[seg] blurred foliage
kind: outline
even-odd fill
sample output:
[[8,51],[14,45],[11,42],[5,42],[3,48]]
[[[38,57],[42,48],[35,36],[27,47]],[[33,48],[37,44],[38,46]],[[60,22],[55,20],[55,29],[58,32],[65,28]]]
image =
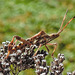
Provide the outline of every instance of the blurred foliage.
[[[0,0],[0,46],[2,41],[11,40],[14,35],[18,35],[24,38],[25,39],[30,37],[42,30],[43,30],[49,34],[54,33],[56,33],[59,29],[64,15],[67,9],[69,9],[66,19],[64,23],[64,26],[68,21],[69,20],[74,16],[75,16],[75,0]],[[66,71],[71,71],[75,69],[75,46],[74,48],[75,44],[75,20],[73,20],[65,29],[61,34],[60,37],[52,41],[53,42],[57,42],[58,44],[58,46],[54,55],[55,57],[60,51],[60,53],[64,53],[66,58],[65,63],[64,61],[65,66],[64,75],[66,75]],[[22,74],[18,74],[21,75],[35,75],[34,72],[35,71],[29,70],[25,71],[20,73]],[[46,58],[48,62],[48,64],[50,64],[49,61],[51,60],[51,56],[50,55]],[[53,49],[53,48],[54,47],[50,47],[51,53]],[[27,73],[30,72],[30,74]]]

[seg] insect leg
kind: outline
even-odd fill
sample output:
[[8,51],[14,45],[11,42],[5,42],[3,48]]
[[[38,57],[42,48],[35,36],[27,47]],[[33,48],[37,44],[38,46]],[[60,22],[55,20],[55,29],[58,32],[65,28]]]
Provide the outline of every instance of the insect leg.
[[18,40],[14,40],[16,41],[12,44],[15,45],[17,41]]
[[[12,45],[15,45],[16,42],[17,42],[18,39],[20,41],[24,43],[31,45],[31,43],[29,43],[29,42],[19,36],[16,35],[16,36],[13,36],[13,38],[12,38],[11,42],[10,42]],[[14,42],[14,38],[16,38],[16,41]],[[13,42],[14,42],[14,43]]]
[[[12,51],[12,49],[15,44],[17,40],[14,42],[14,38],[15,38],[14,36],[8,46],[8,53],[6,57],[4,58],[7,59],[9,55]],[[14,48],[14,50],[15,50],[15,49]]]
[[53,56],[55,51],[57,47],[57,43],[48,43],[45,45],[53,45],[54,47],[54,49],[51,56],[52,56],[53,59],[55,57]]
[[8,50],[8,54],[7,55],[4,59],[7,59],[10,53],[10,50]]
[[45,45],[46,48],[49,53],[49,50],[47,46]]
[[[14,50],[15,51],[17,50],[15,48],[13,49],[14,46],[17,41],[17,40],[22,41],[22,42],[27,44],[30,45],[32,44],[18,36],[14,36],[11,41],[9,45],[8,46],[8,53],[6,57],[4,58],[8,58],[9,54]],[[14,38],[16,38],[16,41],[14,43]]]
[[[6,57],[4,58],[7,59],[9,55],[9,54],[13,52],[14,51],[16,51],[16,48],[13,48],[13,46],[9,46],[8,49],[8,53]],[[12,49],[9,48],[12,47]]]
[[37,50],[34,54],[33,57],[36,56],[37,53],[42,45],[40,44]]

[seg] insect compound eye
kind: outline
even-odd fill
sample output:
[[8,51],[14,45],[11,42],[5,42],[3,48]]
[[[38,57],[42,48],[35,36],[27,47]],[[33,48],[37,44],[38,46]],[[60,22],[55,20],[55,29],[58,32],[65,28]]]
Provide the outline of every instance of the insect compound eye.
[[54,36],[54,34],[50,34],[50,36]]

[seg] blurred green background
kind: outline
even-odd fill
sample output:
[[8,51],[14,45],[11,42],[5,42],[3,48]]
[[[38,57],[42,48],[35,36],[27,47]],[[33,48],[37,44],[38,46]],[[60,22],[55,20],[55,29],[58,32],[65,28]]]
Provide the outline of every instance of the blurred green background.
[[[49,34],[54,33],[55,33],[59,30],[62,20],[67,9],[69,9],[66,19],[64,23],[64,26],[74,15],[75,17],[75,0],[0,0],[0,46],[2,46],[1,42],[8,40],[10,41],[14,35],[18,35],[24,38],[25,39],[30,37],[42,30],[43,30]],[[54,55],[56,57],[58,53],[63,53],[65,56],[66,60],[64,62],[64,69],[65,67],[63,75],[67,75],[66,74],[67,71],[71,71],[75,70],[75,46],[74,48],[75,44],[75,20],[73,20],[65,29],[58,38],[52,41],[52,42],[56,42],[58,45],[58,46]],[[28,70],[23,71],[18,75],[35,75],[35,74],[34,70],[30,69]],[[51,57],[49,54],[46,59],[48,63],[49,66],[50,64]],[[50,46],[50,52],[52,52],[53,48],[54,47]],[[41,48],[44,49],[44,47]]]

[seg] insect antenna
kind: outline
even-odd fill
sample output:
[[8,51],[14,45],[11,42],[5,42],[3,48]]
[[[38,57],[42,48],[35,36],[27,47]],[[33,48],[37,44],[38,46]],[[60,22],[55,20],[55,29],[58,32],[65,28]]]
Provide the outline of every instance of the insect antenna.
[[66,25],[62,28],[63,24],[67,14],[68,10],[67,10],[64,17],[61,25],[59,30],[57,34],[60,34],[66,27],[75,17],[75,16],[68,21]]
[[68,10],[69,9],[67,9],[63,19],[60,27],[59,32],[61,30],[66,17]]

